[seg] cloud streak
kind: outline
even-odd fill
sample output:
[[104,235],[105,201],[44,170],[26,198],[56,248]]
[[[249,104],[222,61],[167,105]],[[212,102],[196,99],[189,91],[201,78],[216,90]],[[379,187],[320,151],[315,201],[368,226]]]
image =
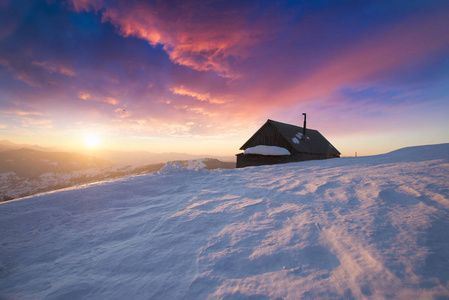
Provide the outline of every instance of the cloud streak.
[[412,64],[422,64],[429,60],[439,59],[438,55],[428,55],[434,51],[443,50],[440,54],[444,57],[449,45],[449,34],[447,30],[449,26],[448,11],[429,16],[412,18],[384,31],[374,34],[357,45],[346,50],[344,54],[340,55],[325,63],[323,67],[304,81],[303,86],[328,86],[331,90],[349,84],[357,84],[365,81],[376,80],[390,76],[391,72]]
[[232,65],[234,61],[247,58],[251,53],[251,48],[274,35],[275,31],[271,24],[266,23],[266,16],[260,13],[253,7],[240,3],[236,5],[223,2],[214,7],[212,2],[181,1],[176,5],[166,2],[121,1],[105,2],[99,1],[73,0],[74,6],[77,10],[89,10],[102,11],[102,22],[109,22],[115,25],[125,37],[134,36],[145,40],[154,46],[161,44],[173,62],[201,71],[213,70],[223,76],[235,76],[232,72]]

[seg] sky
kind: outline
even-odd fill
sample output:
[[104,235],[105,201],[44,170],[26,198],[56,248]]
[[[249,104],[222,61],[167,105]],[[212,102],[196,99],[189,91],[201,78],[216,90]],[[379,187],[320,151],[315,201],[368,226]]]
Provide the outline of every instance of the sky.
[[151,152],[185,152],[195,154],[234,155],[252,134],[269,119],[302,126],[303,113],[307,113],[307,126],[320,131],[344,156],[377,154],[408,146],[449,142],[449,1],[211,1],[75,0],[0,0],[0,139],[72,150],[91,148],[121,150],[143,150]]

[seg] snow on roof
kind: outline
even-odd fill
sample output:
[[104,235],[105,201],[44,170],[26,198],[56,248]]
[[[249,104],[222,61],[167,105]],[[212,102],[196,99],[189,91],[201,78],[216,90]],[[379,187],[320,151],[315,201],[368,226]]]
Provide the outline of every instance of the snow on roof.
[[0,262],[0,298],[9,299],[235,299],[239,298],[286,299],[319,298],[324,299],[407,298],[411,295],[419,299],[449,298],[448,274],[449,224],[448,184],[449,180],[449,144],[415,147],[377,156],[314,161],[211,172],[174,172],[146,175],[71,189],[0,204],[1,251]]
[[[303,133],[301,132],[297,132],[295,136],[296,137],[299,139],[302,139],[303,137]],[[306,135],[306,139],[309,140],[310,140],[310,137]]]
[[245,149],[244,154],[253,154],[266,155],[273,156],[284,155],[288,155],[292,154],[286,149],[281,147],[274,146],[270,146],[261,145],[257,146]]

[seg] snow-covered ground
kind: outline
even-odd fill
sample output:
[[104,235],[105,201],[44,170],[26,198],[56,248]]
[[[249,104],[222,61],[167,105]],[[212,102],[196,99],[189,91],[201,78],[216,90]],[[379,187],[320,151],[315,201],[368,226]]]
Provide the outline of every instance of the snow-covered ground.
[[388,154],[369,157],[346,158],[229,170],[204,171],[185,170],[174,165],[154,174],[128,178],[120,181],[101,183],[0,204],[0,299],[321,299],[362,299],[366,298],[435,299],[449,298],[449,144],[402,149]]

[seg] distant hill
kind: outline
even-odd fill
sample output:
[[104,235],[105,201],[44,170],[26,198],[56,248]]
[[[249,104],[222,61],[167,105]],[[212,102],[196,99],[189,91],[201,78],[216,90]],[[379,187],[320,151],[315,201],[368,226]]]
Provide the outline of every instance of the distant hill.
[[22,148],[48,152],[57,152],[60,150],[59,149],[52,147],[44,147],[36,145],[24,144],[20,144],[16,143],[6,140],[0,140],[0,151],[10,150],[15,149],[22,149]]
[[[127,165],[138,166],[143,166],[151,164],[165,163],[169,161],[182,161],[206,158],[211,158],[226,162],[235,162],[235,156],[220,156],[207,154],[199,155],[184,153],[173,152],[165,153],[155,153],[147,151],[127,151],[105,150],[90,150],[88,151],[76,151],[79,153],[90,156],[94,156],[110,162],[114,164],[123,166]],[[43,147],[36,145],[24,144],[20,144],[5,140],[0,140],[0,153],[5,150],[24,149],[29,149],[47,152],[65,152],[59,149],[48,147]]]
[[231,156],[218,156],[206,154],[204,155],[197,155],[185,153],[172,152],[168,153],[154,153],[146,151],[125,151],[103,150],[104,151],[99,151],[92,154],[98,157],[112,162],[118,165],[129,165],[138,166],[150,164],[161,163],[165,163],[169,161],[180,161],[193,160],[205,158],[211,158],[227,162],[233,162],[235,165],[235,158]]
[[[126,166],[113,164],[112,162],[92,156],[77,153],[61,152],[47,152],[30,149],[14,149],[0,151],[0,201],[14,199],[19,197],[23,197],[35,194],[98,181],[110,180],[132,175],[142,175],[160,170],[164,165],[164,163],[158,163],[134,166],[128,165]],[[235,167],[235,162],[225,162],[215,159],[203,159],[175,161],[180,167],[190,169],[230,169]]]
[[13,172],[20,177],[26,177],[28,178],[40,175],[47,172],[69,172],[92,168],[109,167],[114,166],[111,162],[91,156],[76,153],[60,152],[46,152],[30,149],[14,149],[0,152],[0,173]]

